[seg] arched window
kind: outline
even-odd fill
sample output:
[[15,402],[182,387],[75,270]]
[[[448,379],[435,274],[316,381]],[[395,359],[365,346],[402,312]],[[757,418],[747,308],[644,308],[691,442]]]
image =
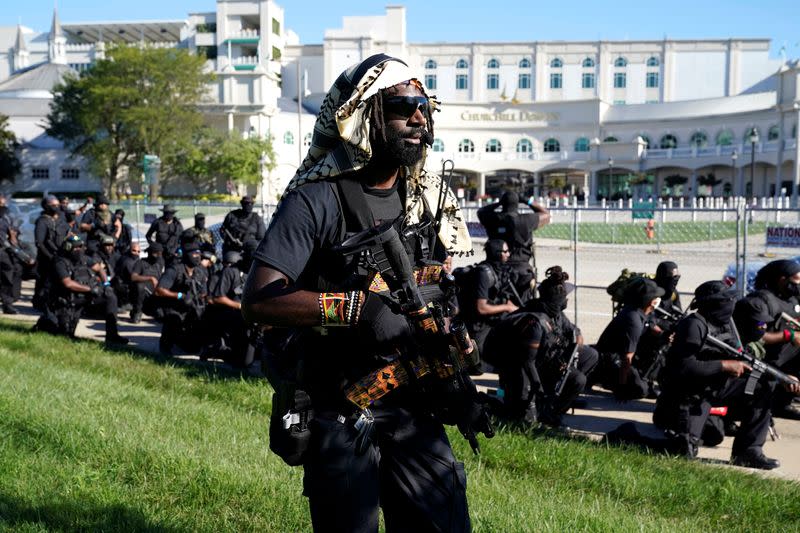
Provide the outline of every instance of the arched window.
[[516,151],[519,153],[531,153],[533,150],[533,146],[532,142],[528,139],[523,138],[518,141],[516,145]]
[[660,61],[657,57],[653,56],[652,56],[647,60],[646,65],[648,67],[657,67],[660,65]]
[[676,148],[678,144],[677,138],[672,134],[667,134],[661,137],[659,147],[662,149],[669,149]]
[[721,146],[728,146],[733,144],[734,136],[731,130],[725,129],[717,133],[716,141],[716,145]]
[[582,67],[585,68],[591,68],[595,67],[595,62],[593,58],[587,57],[582,62]]
[[311,145],[312,137],[312,133],[307,133],[304,137],[303,141],[303,145],[304,147],[308,147]]
[[437,62],[432,59],[430,59],[425,62],[425,69],[436,69],[437,67]]
[[435,138],[432,145],[432,151],[435,152],[444,152],[445,148],[444,142],[439,138]]
[[574,150],[576,152],[589,152],[591,147],[589,138],[584,137],[580,137],[575,141]]
[[462,58],[457,61],[456,66],[457,69],[467,69],[469,65],[467,61],[466,60]]
[[698,132],[693,133],[691,137],[689,142],[691,146],[699,148],[706,148],[708,145],[708,139],[707,134],[701,131],[696,131]]
[[544,152],[560,152],[560,144],[558,140],[554,138],[550,138],[545,141],[543,146]]
[[604,144],[605,143],[615,143],[619,142],[618,138],[617,138],[613,136],[609,136],[603,139]]
[[283,140],[284,144],[289,145],[295,144],[294,143],[294,136],[292,132],[288,131],[283,135]]
[[502,146],[499,140],[495,139],[490,139],[485,146],[485,152],[497,153],[502,151]]
[[644,134],[639,134],[638,137],[640,137],[645,143],[645,149],[649,149],[651,146],[651,141],[648,135]]
[[770,141],[775,141],[779,139],[780,137],[780,128],[776,125],[774,125],[769,128],[768,132],[768,136],[767,140]]
[[621,56],[614,60],[614,67],[626,67],[628,64],[627,58]]
[[500,64],[498,60],[494,58],[493,58],[489,60],[487,64],[487,68],[492,69],[496,69],[500,67]]
[[531,67],[531,63],[529,59],[525,58],[523,58],[519,63],[519,68],[524,68],[526,69]]
[[554,58],[550,63],[550,67],[553,68],[562,68],[563,66],[563,61],[559,58]]
[[463,139],[459,144],[458,150],[459,152],[472,153],[474,152],[474,144],[471,140],[467,139]]

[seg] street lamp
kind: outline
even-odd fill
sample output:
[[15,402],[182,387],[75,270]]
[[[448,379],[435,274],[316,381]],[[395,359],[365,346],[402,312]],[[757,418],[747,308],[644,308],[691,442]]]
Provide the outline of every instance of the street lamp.
[[612,168],[614,164],[614,161],[612,157],[608,157],[608,168],[609,166],[608,175],[608,186],[607,191],[609,200],[611,200],[612,174]]
[[759,136],[756,128],[752,127],[749,135],[749,139],[751,144],[751,171],[750,173],[751,195],[753,194],[754,186],[754,180],[755,158],[755,146],[759,141]]
[[735,195],[739,189],[736,185],[737,181],[736,174],[736,164],[738,157],[738,152],[734,149],[731,155],[732,165],[732,182],[734,193]]

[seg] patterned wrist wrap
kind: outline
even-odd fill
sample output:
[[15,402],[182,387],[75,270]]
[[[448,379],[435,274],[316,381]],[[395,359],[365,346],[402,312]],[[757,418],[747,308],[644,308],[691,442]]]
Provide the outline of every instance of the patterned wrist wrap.
[[321,317],[321,325],[326,327],[347,326],[355,325],[358,321],[363,300],[363,294],[359,291],[353,291],[345,293],[319,293],[319,305]]

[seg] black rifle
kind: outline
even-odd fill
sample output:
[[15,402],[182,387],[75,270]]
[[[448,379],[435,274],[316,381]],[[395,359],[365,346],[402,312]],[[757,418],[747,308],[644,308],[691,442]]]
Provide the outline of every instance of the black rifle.
[[[415,279],[413,269],[401,238],[390,221],[362,232],[345,241],[339,248],[340,252],[346,255],[361,253],[372,269],[377,270],[388,284],[395,301],[399,303],[400,311],[414,327],[416,348],[413,355],[420,354],[433,363],[442,363],[452,371],[448,377],[419,384],[424,387],[430,382],[432,393],[444,392],[448,405],[437,405],[446,420],[452,420],[469,443],[474,453],[479,453],[478,433],[482,433],[488,438],[494,437],[494,431],[483,401],[461,360],[470,359],[476,354],[476,349],[468,334],[462,321],[452,320],[448,334],[445,324],[445,312],[440,302],[434,302],[430,305],[425,301]],[[444,291],[451,291],[455,284],[446,276],[442,284]],[[371,419],[371,413],[361,415],[368,425]],[[456,354],[450,349],[453,343],[461,353]]]
[[579,357],[580,346],[577,339],[577,334],[573,329],[573,339],[572,339],[570,356],[567,360],[567,362],[562,374],[554,389],[555,397],[560,396],[570,373],[577,368]]
[[[779,382],[786,385],[792,385],[800,383],[794,378],[786,374],[780,370],[756,357],[744,346],[735,347],[711,335],[706,335],[705,340],[710,344],[736,359],[742,360],[748,364],[751,368],[749,377],[745,389],[745,394],[752,395],[759,379],[765,374],[775,378]],[[668,319],[677,321],[677,316],[664,310],[660,310],[664,316]]]

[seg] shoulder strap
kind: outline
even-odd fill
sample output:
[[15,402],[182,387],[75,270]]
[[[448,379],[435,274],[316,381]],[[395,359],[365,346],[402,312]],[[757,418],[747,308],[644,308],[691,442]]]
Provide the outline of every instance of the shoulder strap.
[[366,199],[361,183],[349,177],[345,177],[337,180],[336,185],[345,223],[346,232],[357,232],[368,228],[374,226],[374,219]]

